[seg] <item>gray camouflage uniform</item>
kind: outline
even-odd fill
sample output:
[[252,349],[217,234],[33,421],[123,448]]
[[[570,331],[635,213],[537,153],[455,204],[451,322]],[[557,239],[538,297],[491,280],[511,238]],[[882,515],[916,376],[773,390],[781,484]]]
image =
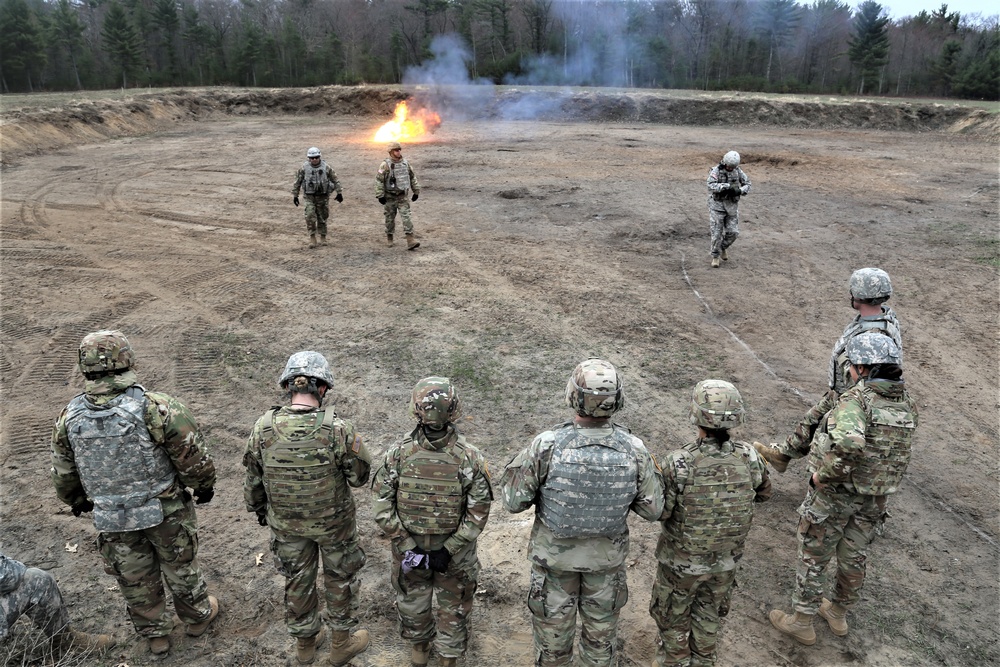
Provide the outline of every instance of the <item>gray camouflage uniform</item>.
[[[743,195],[750,194],[751,182],[739,166],[728,172],[721,163],[712,168],[707,179],[708,197],[708,204],[710,216],[711,244],[710,250],[712,257],[719,257],[722,251],[732,245],[739,235],[739,197],[729,193],[737,191]],[[739,189],[722,188],[723,184],[730,184]]]
[[53,637],[69,626],[69,617],[54,577],[49,573],[37,568],[29,568],[22,563],[0,553],[0,645],[6,639],[12,626],[21,615],[27,614],[47,637]]

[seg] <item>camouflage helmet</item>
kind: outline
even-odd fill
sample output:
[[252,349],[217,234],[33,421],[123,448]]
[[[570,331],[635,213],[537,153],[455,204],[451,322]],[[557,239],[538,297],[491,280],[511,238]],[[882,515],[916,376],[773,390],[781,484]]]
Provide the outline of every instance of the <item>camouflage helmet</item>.
[[849,283],[850,294],[853,298],[864,301],[885,301],[892,295],[892,288],[889,276],[886,272],[878,268],[869,267],[858,269],[852,273]]
[[309,158],[317,157],[321,157],[321,150],[317,147],[310,147],[307,151],[306,155],[308,159]]
[[448,378],[433,376],[419,380],[412,390],[410,410],[412,416],[417,419],[418,423],[437,429],[443,428],[449,423],[457,421],[461,416],[461,402],[454,386]]
[[78,361],[80,369],[85,375],[94,374],[109,374],[128,370],[134,364],[134,355],[129,341],[120,330],[100,330],[86,335],[79,346]]
[[692,423],[707,429],[731,429],[744,423],[746,419],[744,404],[740,393],[734,385],[722,380],[709,379],[699,382],[694,388],[690,413],[690,419]]
[[387,151],[390,152],[394,150],[401,150],[401,144],[398,142],[394,141],[389,143],[387,147]]
[[320,353],[313,351],[302,351],[292,354],[289,358],[278,382],[279,386],[284,389],[292,378],[299,376],[311,377],[326,384],[328,388],[334,387],[334,378],[326,358]]
[[610,417],[624,407],[625,402],[622,379],[615,368],[610,362],[597,358],[590,358],[577,365],[566,386],[566,404],[573,409],[577,415],[599,418]]
[[875,332],[865,332],[853,337],[847,344],[846,353],[849,361],[855,365],[871,366],[885,364],[893,364],[897,365],[901,364],[900,350],[892,338],[881,333]]
[[721,161],[723,166],[735,168],[739,166],[740,162],[740,156],[738,152],[734,151],[728,151],[723,157]]

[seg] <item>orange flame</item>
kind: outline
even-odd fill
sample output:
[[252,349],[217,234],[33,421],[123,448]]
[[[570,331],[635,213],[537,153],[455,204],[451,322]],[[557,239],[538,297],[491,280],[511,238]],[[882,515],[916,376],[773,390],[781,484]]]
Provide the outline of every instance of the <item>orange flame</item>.
[[422,107],[411,113],[405,100],[397,104],[394,113],[394,119],[386,123],[378,129],[374,136],[373,140],[379,142],[402,141],[420,139],[426,134],[434,132],[441,124],[441,118],[437,113]]

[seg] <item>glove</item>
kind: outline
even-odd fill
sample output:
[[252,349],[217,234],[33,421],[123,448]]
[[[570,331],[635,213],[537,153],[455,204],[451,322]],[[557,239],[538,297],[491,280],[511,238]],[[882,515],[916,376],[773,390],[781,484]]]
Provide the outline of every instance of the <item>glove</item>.
[[727,192],[730,188],[730,184],[728,183],[720,183],[718,192],[723,193]]
[[335,198],[336,201],[339,202],[343,202],[343,195],[340,193],[338,193]]
[[383,205],[385,205],[387,201],[387,199],[383,196],[377,198],[379,203]]
[[300,204],[299,198],[296,194],[293,198],[293,202],[296,207],[298,207]]
[[402,569],[404,573],[408,573],[415,569],[427,569],[429,557],[422,549],[417,548],[414,550],[409,550],[404,553],[404,557],[401,564]]
[[214,496],[214,488],[210,488],[202,490],[194,489],[195,503],[198,505],[205,504],[211,501]]
[[433,551],[428,554],[430,569],[435,572],[442,573],[446,571],[451,560],[451,555],[444,547]]
[[262,512],[257,514],[257,518],[259,525],[263,527],[268,525],[266,514],[266,512]]
[[411,198],[412,203],[413,202],[417,201],[417,200],[419,196],[417,193],[414,193]]
[[71,507],[71,511],[74,516],[78,518],[82,514],[91,512],[94,508],[94,503],[88,499],[75,504]]

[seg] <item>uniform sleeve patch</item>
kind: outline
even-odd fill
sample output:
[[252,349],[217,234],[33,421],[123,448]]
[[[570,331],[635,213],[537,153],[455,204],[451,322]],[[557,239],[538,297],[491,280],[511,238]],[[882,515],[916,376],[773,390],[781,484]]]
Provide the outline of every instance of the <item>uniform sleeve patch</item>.
[[355,434],[354,440],[351,448],[354,453],[357,454],[359,453],[362,445],[362,438],[359,434]]

